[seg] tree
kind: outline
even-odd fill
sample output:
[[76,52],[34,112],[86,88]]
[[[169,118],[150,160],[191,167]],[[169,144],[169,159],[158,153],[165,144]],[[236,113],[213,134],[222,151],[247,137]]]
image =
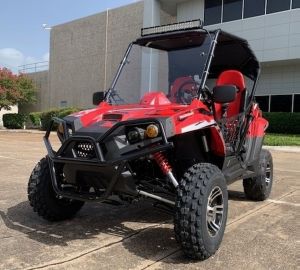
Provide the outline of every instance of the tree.
[[10,110],[12,105],[23,104],[34,103],[36,100],[36,87],[32,79],[29,78],[23,74],[16,75],[12,73],[9,69],[5,68],[0,68],[0,111],[3,109]]

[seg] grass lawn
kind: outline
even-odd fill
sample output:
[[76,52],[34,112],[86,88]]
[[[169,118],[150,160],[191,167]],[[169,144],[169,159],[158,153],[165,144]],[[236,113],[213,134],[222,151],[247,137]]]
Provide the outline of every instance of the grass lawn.
[[279,134],[278,134],[267,134],[264,140],[264,145],[275,146],[300,146],[300,135]]

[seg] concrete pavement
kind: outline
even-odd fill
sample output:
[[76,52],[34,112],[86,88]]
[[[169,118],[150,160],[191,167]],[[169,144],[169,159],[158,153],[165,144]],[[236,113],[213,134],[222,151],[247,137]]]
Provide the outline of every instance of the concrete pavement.
[[274,158],[275,180],[272,194],[269,200],[257,203],[246,200],[242,191],[241,181],[229,186],[229,214],[225,236],[218,252],[211,258],[203,262],[196,262],[185,259],[174,238],[172,217],[153,208],[147,201],[132,205],[116,206],[101,204],[86,204],[73,220],[56,223],[50,223],[39,218],[32,210],[27,201],[26,191],[28,178],[34,165],[45,153],[41,134],[29,134],[0,132],[0,269],[187,269],[296,269],[299,264],[300,239],[299,227],[300,223],[299,210],[299,203],[300,153],[271,150]]

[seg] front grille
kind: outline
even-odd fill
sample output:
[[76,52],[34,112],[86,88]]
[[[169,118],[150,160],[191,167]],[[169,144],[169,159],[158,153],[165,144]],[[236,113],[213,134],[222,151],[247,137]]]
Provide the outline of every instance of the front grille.
[[73,148],[77,157],[88,159],[91,159],[96,158],[96,154],[95,152],[94,145],[88,142],[80,142],[76,144],[75,144],[74,148]]

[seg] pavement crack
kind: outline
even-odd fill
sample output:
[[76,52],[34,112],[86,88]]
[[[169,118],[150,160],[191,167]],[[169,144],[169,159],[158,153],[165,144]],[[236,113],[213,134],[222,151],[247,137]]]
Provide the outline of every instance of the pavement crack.
[[123,238],[121,240],[112,242],[103,246],[95,248],[85,252],[78,254],[78,255],[68,259],[56,262],[51,262],[47,264],[33,267],[26,268],[26,270],[31,270],[42,269],[53,266],[62,265],[66,263],[68,263],[80,258],[106,248],[108,248],[115,245],[123,242],[126,240],[139,234],[146,230],[160,226],[168,222],[168,221],[163,222],[165,223],[155,224],[142,229]]
[[[266,201],[265,202],[264,204],[249,211],[245,214],[233,220],[226,225],[227,228],[237,223],[238,223],[243,220],[249,216],[250,216],[275,203],[268,201],[270,202]],[[276,200],[278,201],[292,194],[297,191],[294,190],[294,191],[289,192],[284,194]]]
[[163,260],[175,254],[181,250],[180,248],[174,250],[173,251],[166,255],[160,258],[156,261],[147,265],[146,267],[140,269],[143,270],[148,269],[150,267],[156,264],[157,263],[158,263]]
[[296,203],[289,202],[278,200],[276,200],[268,199],[269,202],[276,204],[281,204],[290,206],[299,207],[300,205],[300,204]]
[[[226,225],[226,229],[227,228],[239,223],[248,217],[256,213],[269,206],[274,204],[275,203],[268,200],[269,202],[263,205],[252,210],[238,218],[232,221]],[[147,269],[162,261],[167,258],[172,256],[177,253],[180,252],[181,249],[177,249],[169,254],[147,266],[141,269],[142,270]],[[296,192],[296,190],[289,192],[284,194],[275,201],[279,200],[278,201]],[[231,231],[226,230],[224,234],[226,234],[230,232]]]

